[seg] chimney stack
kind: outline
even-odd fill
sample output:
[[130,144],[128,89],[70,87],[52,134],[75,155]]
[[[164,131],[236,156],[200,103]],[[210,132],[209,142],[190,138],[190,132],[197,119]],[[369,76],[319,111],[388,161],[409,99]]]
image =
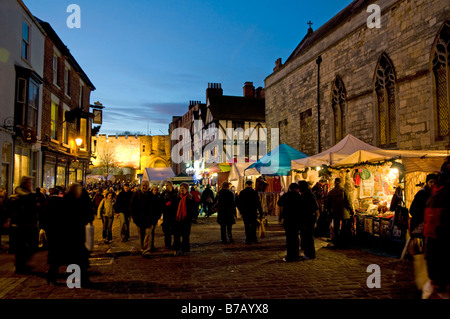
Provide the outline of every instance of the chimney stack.
[[208,87],[206,91],[206,101],[208,101],[208,98],[212,96],[222,96],[223,94],[223,90],[221,87],[221,83],[208,83]]
[[254,98],[255,96],[255,87],[253,86],[253,82],[245,82],[243,89],[243,96],[247,98]]
[[283,66],[282,61],[281,57],[280,59],[279,57],[275,62],[275,66],[273,70],[274,72],[281,68]]

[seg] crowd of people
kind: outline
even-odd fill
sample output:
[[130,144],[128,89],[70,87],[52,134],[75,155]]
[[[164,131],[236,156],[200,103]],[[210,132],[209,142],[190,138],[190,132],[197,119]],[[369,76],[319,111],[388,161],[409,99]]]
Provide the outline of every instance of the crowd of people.
[[[217,213],[217,222],[220,226],[220,239],[223,244],[234,243],[232,227],[236,222],[238,210],[244,224],[246,245],[258,243],[257,229],[264,217],[258,193],[254,188],[252,181],[247,181],[244,189],[237,194],[228,182],[223,182],[217,194],[208,186],[202,190],[183,182],[177,189],[171,182],[166,182],[163,190],[144,181],[140,184],[127,183],[115,184],[89,184],[84,187],[76,182],[66,189],[59,187],[51,188],[48,192],[37,189],[33,193],[31,178],[25,177],[9,198],[4,189],[0,189],[0,224],[10,228],[10,246],[16,257],[16,273],[28,272],[27,263],[36,248],[40,230],[44,230],[47,238],[48,258],[48,283],[56,283],[59,265],[78,264],[83,274],[84,283],[90,283],[86,272],[89,265],[89,252],[86,247],[85,225],[92,224],[95,218],[102,218],[102,238],[107,245],[113,240],[112,227],[115,217],[120,219],[120,240],[126,242],[130,237],[131,220],[137,227],[143,257],[149,257],[155,249],[155,231],[158,225],[162,226],[165,248],[171,250],[176,257],[190,252],[190,240],[191,226],[202,213],[206,218]],[[279,218],[285,230],[287,252],[284,261],[291,262],[315,258],[314,233],[322,212],[329,214],[328,223],[333,223],[332,242],[334,247],[345,248],[351,236],[349,224],[354,213],[348,192],[341,185],[341,180],[336,178],[332,189],[323,198],[316,184],[312,190],[306,180],[291,184],[287,192],[282,195],[277,203],[281,210]],[[440,291],[447,289],[450,282],[448,271],[450,257],[442,251],[448,251],[450,227],[450,159],[446,159],[439,174],[429,174],[426,183],[416,196],[410,208],[411,219],[410,230],[412,238],[422,238],[430,281]]]

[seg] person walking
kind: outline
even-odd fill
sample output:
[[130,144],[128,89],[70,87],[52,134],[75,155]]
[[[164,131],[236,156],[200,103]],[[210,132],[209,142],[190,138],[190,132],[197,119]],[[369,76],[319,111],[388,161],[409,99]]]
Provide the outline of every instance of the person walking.
[[424,228],[423,232],[425,239],[425,245],[424,249],[428,272],[429,281],[425,284],[422,299],[450,299],[450,276],[449,272],[450,266],[450,256],[448,252],[450,245],[450,157],[447,157],[441,168],[437,183],[432,189],[432,193],[426,205],[424,217]]
[[315,251],[314,240],[314,228],[319,216],[319,207],[314,194],[312,192],[307,182],[303,180],[298,182],[299,187],[299,191],[301,195],[301,200],[300,213],[301,217],[300,222],[300,230],[301,246],[304,252],[303,260],[312,259],[316,257]]
[[[232,225],[235,224],[236,212],[236,206],[233,193],[229,189],[229,183],[226,181],[222,183],[222,188],[217,194],[216,200],[217,202],[216,204],[218,209],[217,216],[217,221],[220,225],[221,231],[221,242],[225,244],[229,241],[230,243],[234,242],[232,235]],[[228,236],[228,241],[226,240]]]
[[161,195],[163,216],[162,231],[163,229],[165,247],[168,249],[172,249],[173,233],[173,225],[175,218],[177,214],[178,206],[178,192],[173,188],[173,184],[169,181],[165,185],[165,189]]
[[328,193],[326,200],[326,207],[331,213],[333,221],[334,234],[332,242],[335,248],[340,248],[344,247],[348,244],[351,233],[351,217],[354,213],[352,205],[349,199],[349,195],[345,189],[341,185],[341,178],[335,178],[335,185],[333,189]]
[[32,256],[36,252],[38,245],[38,236],[39,232],[38,227],[38,209],[36,201],[36,194],[32,193],[32,181],[31,177],[23,177],[19,186],[15,188],[15,193],[9,198],[8,207],[11,213],[11,225],[13,250],[15,253],[15,265],[17,274],[23,274],[28,273],[31,269],[28,264],[28,263]]
[[101,216],[102,220],[103,226],[102,236],[105,244],[111,243],[112,239],[112,228],[114,217],[114,208],[113,193],[109,192],[99,205],[97,214]]
[[65,248],[66,234],[66,229],[71,226],[71,217],[65,208],[64,199],[59,196],[59,189],[55,188],[50,188],[45,210],[48,218],[47,228],[45,229],[48,243],[48,257],[47,262],[49,266],[47,277],[48,284],[56,284],[59,267],[63,265],[68,265],[68,257],[69,251]]
[[119,194],[116,201],[115,206],[115,212],[119,213],[120,225],[120,229],[121,241],[124,242],[128,241],[130,236],[130,219],[131,215],[130,210],[130,205],[133,193],[131,191],[128,183],[123,185],[123,190]]
[[92,203],[86,190],[78,183],[74,183],[69,188],[69,189],[63,198],[63,206],[69,220],[59,227],[64,227],[64,248],[67,252],[66,264],[75,264],[80,267],[81,279],[80,277],[81,286],[88,287],[91,283],[88,273],[89,263],[89,258],[90,254],[85,244],[86,242],[86,224],[93,224],[94,216]]
[[191,193],[189,193],[189,185],[186,183],[182,183],[180,186],[180,190],[176,217],[174,223],[174,239],[173,248],[175,251],[175,255],[183,255],[190,251],[190,239],[191,223],[197,211],[196,207],[196,203]]
[[148,181],[143,181],[141,185],[141,190],[137,191],[133,196],[130,204],[132,218],[137,227],[141,244],[141,252],[143,257],[149,257],[151,252],[155,249],[154,244],[154,234],[156,223],[159,218],[154,217],[159,213],[160,217],[160,204],[159,200],[156,200],[155,195],[150,192]]
[[299,260],[299,236],[301,221],[301,217],[300,208],[302,203],[302,199],[299,193],[299,186],[295,183],[291,183],[288,189],[288,192],[283,194],[280,198],[277,203],[281,210],[280,219],[282,220],[284,229],[285,229],[286,243],[287,254],[283,261],[288,262],[294,262]]
[[212,215],[212,207],[215,200],[214,192],[212,190],[210,185],[208,184],[202,194],[201,199],[202,204],[203,208],[203,211],[206,217],[208,217]]
[[426,182],[424,186],[416,193],[410,207],[410,211],[409,212],[411,216],[410,223],[410,233],[412,237],[419,238],[423,238],[423,228],[424,214],[427,201],[431,195],[433,186],[437,183],[438,179],[438,174],[428,174],[426,178]]
[[262,209],[258,194],[253,188],[253,181],[247,181],[245,189],[241,191],[237,197],[237,206],[241,215],[243,219],[246,237],[245,242],[247,244],[257,243],[257,227],[258,211],[260,215],[260,219],[262,222]]

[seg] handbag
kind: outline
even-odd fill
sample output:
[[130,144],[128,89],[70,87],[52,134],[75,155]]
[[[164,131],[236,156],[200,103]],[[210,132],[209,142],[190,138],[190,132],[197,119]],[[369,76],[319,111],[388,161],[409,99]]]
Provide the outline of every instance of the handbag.
[[92,251],[94,247],[94,225],[90,224],[86,225],[86,240],[85,244],[87,249],[90,251]]

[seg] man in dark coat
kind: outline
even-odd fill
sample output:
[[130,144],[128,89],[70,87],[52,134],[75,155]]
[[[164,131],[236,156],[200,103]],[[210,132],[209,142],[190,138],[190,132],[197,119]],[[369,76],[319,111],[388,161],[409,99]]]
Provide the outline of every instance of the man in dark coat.
[[128,241],[130,234],[129,224],[131,215],[130,210],[130,206],[133,193],[130,190],[129,184],[125,184],[122,191],[118,195],[115,205],[115,212],[119,213],[120,219],[120,229],[122,243]]
[[349,198],[350,198],[348,193],[341,185],[341,179],[336,177],[335,182],[335,186],[328,194],[326,200],[326,207],[331,213],[333,219],[334,235],[333,239],[333,243],[335,247],[342,247],[348,244],[349,239],[351,235],[351,222],[350,218],[354,213],[352,205]]
[[154,243],[154,236],[153,238],[157,220],[161,217],[159,197],[158,198],[150,192],[148,181],[143,181],[141,185],[141,190],[134,194],[131,201],[131,214],[134,222],[137,226],[141,244],[142,257],[149,257],[151,251],[155,250]]
[[212,213],[212,207],[215,200],[215,197],[210,185],[208,184],[203,192],[201,196],[201,200],[203,208],[204,213],[206,217],[209,217]]
[[258,211],[260,214],[260,220],[262,220],[262,209],[258,194],[252,187],[252,181],[246,181],[246,188],[240,192],[237,198],[237,205],[242,216],[245,228],[245,232],[246,238],[245,243],[248,244],[257,243],[257,238],[256,233],[257,227]]
[[179,199],[178,196],[178,192],[173,188],[173,184],[170,182],[166,182],[166,188],[161,195],[162,205],[163,218],[162,229],[164,234],[164,238],[165,246],[168,250],[172,248],[173,233],[174,222],[177,214],[178,204]]
[[280,218],[283,222],[283,225],[285,230],[287,254],[283,260],[287,262],[294,262],[299,260],[299,236],[301,221],[302,221],[300,212],[302,201],[301,195],[299,193],[299,185],[293,182],[289,187],[288,192],[282,195],[278,201],[278,206],[281,207],[281,213]]
[[217,221],[221,227],[221,242],[225,244],[227,241],[227,236],[230,243],[233,243],[234,241],[232,237],[232,225],[235,224],[236,210],[236,206],[234,198],[234,194],[229,190],[229,183],[226,181],[222,183],[222,189],[218,193],[216,198],[218,210],[217,215]]

